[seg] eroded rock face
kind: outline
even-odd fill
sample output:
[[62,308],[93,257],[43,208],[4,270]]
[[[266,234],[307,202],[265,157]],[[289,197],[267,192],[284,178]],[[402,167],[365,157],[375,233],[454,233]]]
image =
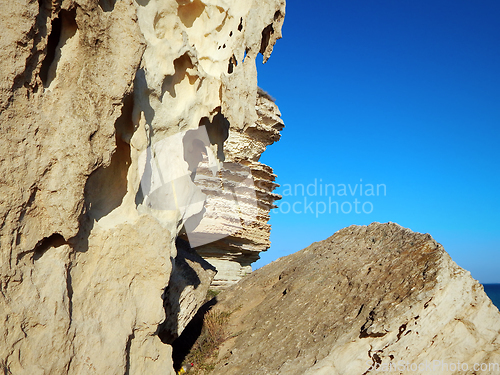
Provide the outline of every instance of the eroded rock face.
[[172,343],[183,331],[205,301],[207,292],[217,271],[213,266],[198,255],[195,250],[190,248],[189,244],[179,238],[176,242],[177,256],[175,259],[175,272],[172,272],[164,296],[164,303],[166,314],[166,318],[160,327],[160,337],[164,343]]
[[[259,259],[259,253],[269,248],[270,225],[268,223],[270,210],[275,207],[274,202],[282,197],[272,192],[277,186],[272,168],[259,162],[259,158],[267,146],[279,140],[284,125],[278,108],[272,99],[263,91],[259,90],[257,104],[258,121],[241,130],[230,127],[229,135],[224,145],[225,159],[217,176],[213,176],[207,168],[199,168],[198,173],[203,176],[199,185],[207,196],[204,218],[209,224],[212,219],[212,225],[200,225],[193,233],[204,236],[219,234],[220,239],[198,247],[196,251],[217,268],[218,272],[212,284],[213,288],[224,288],[235,283],[252,271],[251,264]],[[224,181],[222,190],[220,180]],[[251,181],[246,178],[252,176]]]
[[[158,338],[159,326],[171,324],[178,333],[203,300],[214,271],[177,258],[176,238],[192,222],[201,222],[205,196],[193,179],[198,162],[195,146],[211,156],[210,167],[216,173],[224,156],[224,132],[242,131],[258,121],[255,56],[261,51],[267,60],[280,31],[284,13],[284,1],[252,1],[229,4],[223,1],[139,0],[51,0],[29,1],[18,0],[1,2],[0,115],[2,138],[0,145],[0,368],[7,374],[149,374],[172,373],[171,347]],[[181,300],[177,315],[167,317],[164,304],[165,290],[170,283],[184,286],[180,264],[191,268],[201,281],[196,293],[177,290]],[[188,280],[184,289],[194,290]]]
[[[238,374],[367,374],[370,367],[381,366],[387,370],[392,362],[394,373],[434,373],[423,367],[416,371],[409,367],[394,370],[403,360],[406,366],[430,364],[436,374],[491,374],[491,370],[472,371],[475,363],[500,364],[500,313],[485,294],[481,285],[471,277],[469,273],[455,264],[441,246],[427,234],[415,233],[394,223],[383,224],[375,223],[366,227],[352,226],[338,232],[328,239],[314,244],[303,250],[278,260],[256,271],[220,294],[217,308],[231,311],[230,331],[237,336],[228,340],[220,354],[220,363],[213,373]],[[469,371],[458,370],[457,362],[468,365]]]

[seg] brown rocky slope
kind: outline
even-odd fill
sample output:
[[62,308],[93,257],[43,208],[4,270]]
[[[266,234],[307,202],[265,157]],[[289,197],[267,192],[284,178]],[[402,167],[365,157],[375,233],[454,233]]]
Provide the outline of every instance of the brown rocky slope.
[[368,226],[352,226],[339,231],[326,240],[314,243],[304,250],[278,260],[256,271],[219,295],[217,309],[232,312],[229,325],[229,338],[221,349],[215,374],[358,374],[375,373],[375,367],[394,373],[485,374],[496,373],[495,364],[500,363],[500,313],[485,294],[481,285],[471,277],[469,273],[455,264],[440,244],[427,234],[416,233],[393,223],[382,224],[374,223]]

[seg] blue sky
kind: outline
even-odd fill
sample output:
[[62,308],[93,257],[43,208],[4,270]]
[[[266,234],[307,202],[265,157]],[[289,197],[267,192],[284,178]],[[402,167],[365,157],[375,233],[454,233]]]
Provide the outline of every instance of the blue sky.
[[[290,193],[289,187],[318,183],[339,185],[380,184],[386,186],[386,195],[361,196],[358,189],[355,195],[314,196],[310,194],[286,195],[271,216],[271,247],[254,266],[254,269],[328,237],[338,230],[352,224],[366,225],[372,222],[394,222],[418,232],[429,233],[442,244],[455,261],[482,283],[500,283],[500,200],[499,196],[500,128],[500,2],[485,0],[476,2],[460,0],[388,1],[384,0],[308,1],[288,0],[282,39],[278,41],[270,60],[264,65],[258,64],[260,86],[276,98],[285,123],[281,141],[269,147],[260,160],[273,167],[278,177],[279,193]],[[335,212],[319,214],[329,198],[339,204],[350,201],[352,213]],[[313,203],[312,211],[304,212],[304,198]],[[355,214],[354,199],[360,202]],[[295,202],[297,210],[303,213],[292,213]],[[350,211],[347,203],[343,212]]]

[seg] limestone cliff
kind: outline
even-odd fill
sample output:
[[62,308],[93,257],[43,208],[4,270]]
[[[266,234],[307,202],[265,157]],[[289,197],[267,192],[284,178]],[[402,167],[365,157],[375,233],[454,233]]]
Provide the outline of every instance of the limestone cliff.
[[396,373],[401,374],[492,374],[500,372],[500,313],[485,294],[483,288],[469,273],[455,264],[441,246],[429,235],[412,232],[393,223],[383,224],[375,223],[366,227],[352,226],[339,231],[326,240],[316,243],[301,251],[278,260],[256,271],[220,294],[216,309],[232,311],[227,341],[221,351],[215,374],[346,374]]
[[[246,154],[226,153],[232,139],[251,134],[265,118],[263,99],[258,99],[255,59],[260,51],[266,61],[280,32],[284,14],[284,0],[229,2],[222,0],[15,0],[0,2],[0,51],[0,120],[2,136],[0,147],[0,367],[5,374],[144,374],[173,373],[169,342],[178,335],[201,304],[215,270],[176,238],[183,234],[192,245],[206,245],[215,238],[196,234],[195,230],[207,220],[202,180],[196,178],[198,166],[206,166],[214,176],[224,174],[225,162],[233,162],[240,170],[265,171],[262,186],[257,188],[257,201],[249,203],[260,218],[247,221],[260,228],[253,231],[245,228],[255,251],[266,248],[266,216],[274,197],[271,171]],[[267,130],[256,134],[255,142],[262,146]],[[243,241],[244,235],[239,227],[234,238]],[[242,171],[243,180],[253,181],[252,175]],[[266,196],[262,204],[257,202],[260,195]]]
[[[268,249],[270,245],[269,236],[270,236],[269,213],[274,206],[274,201],[282,197],[272,192],[277,185],[272,169],[258,161],[266,147],[279,139],[283,124],[277,106],[263,91],[259,89],[257,104],[258,120],[241,131],[231,128],[225,144],[225,160],[217,177],[212,176],[207,168],[201,169],[203,177],[199,185],[207,196],[204,219],[212,220],[213,225],[200,226],[195,230],[195,234],[212,235],[219,235],[219,239],[196,248],[197,252],[217,268],[218,272],[212,284],[213,288],[226,287],[233,284],[252,271],[251,264],[259,259],[259,253]],[[224,189],[221,189],[220,181],[224,181]],[[248,175],[252,176],[252,180],[245,180]],[[238,202],[238,206],[234,207],[233,202]]]

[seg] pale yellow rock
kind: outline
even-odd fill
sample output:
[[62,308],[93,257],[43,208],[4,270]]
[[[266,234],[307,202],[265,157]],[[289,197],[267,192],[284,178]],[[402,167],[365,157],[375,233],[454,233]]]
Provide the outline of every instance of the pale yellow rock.
[[[199,290],[188,284],[180,293],[179,315],[166,317],[164,302],[166,287],[176,279],[175,240],[187,222],[202,219],[205,193],[190,179],[197,160],[188,155],[190,146],[183,136],[222,115],[238,130],[256,121],[257,88],[255,58],[261,49],[267,58],[280,31],[285,1],[248,2],[161,0],[35,0],[0,1],[0,130],[3,135],[0,144],[0,370],[14,374],[173,374],[170,346],[159,339],[159,327],[166,322],[176,322],[178,335],[203,301],[213,272],[192,265],[202,282]],[[211,167],[220,169],[224,140],[211,129],[205,150],[212,154]],[[156,181],[181,181],[176,195],[144,178],[147,163],[158,166]],[[168,208],[147,206],[153,192],[156,200],[167,204]]]
[[[272,193],[275,177],[270,168],[260,164],[258,160],[265,147],[278,139],[283,123],[276,105],[264,95],[258,94],[255,58],[260,51],[267,60],[281,29],[285,5],[283,1],[226,3],[217,1],[170,1],[147,1],[138,8],[138,22],[147,42],[141,68],[136,75],[134,97],[134,114],[138,130],[148,138],[141,141],[137,149],[138,176],[141,180],[139,192],[136,198],[140,212],[152,215],[172,232],[186,234],[186,238],[204,258],[219,268],[214,286],[223,286],[235,281],[251,270],[250,264],[259,258],[258,253],[269,248],[269,212],[278,196]],[[186,141],[193,130],[202,128],[207,131],[206,140],[201,134],[197,140],[206,147],[207,159],[198,167],[187,159],[193,144]],[[245,174],[248,183],[231,176]],[[236,192],[233,196],[225,194],[229,188]],[[229,260],[232,265],[221,263],[221,258]],[[178,18],[171,14],[176,10]],[[243,168],[245,172],[234,172]]]
[[[0,118],[2,141],[0,145],[0,218],[1,222],[0,305],[0,366],[4,372],[16,374],[66,374],[76,351],[86,351],[74,345],[75,330],[72,318],[74,312],[70,271],[74,266],[75,247],[68,241],[80,231],[80,218],[84,204],[84,189],[88,175],[101,166],[109,164],[115,145],[115,121],[120,115],[123,96],[130,91],[133,77],[140,62],[143,46],[135,20],[135,10],[131,2],[124,1],[116,5],[114,15],[116,20],[98,10],[96,1],[74,4],[65,1],[61,10],[47,2],[3,1],[1,5],[2,49],[1,65],[2,99]],[[48,33],[52,32],[55,17],[62,19],[61,44],[53,40],[54,56],[45,57]],[[102,301],[91,301],[96,307]]]
[[[131,347],[136,339],[141,343],[149,336],[161,343],[155,333],[159,324],[165,320],[165,311],[163,307],[162,293],[169,280],[171,270],[170,249],[171,234],[167,231],[154,219],[149,216],[140,216],[136,223],[122,224],[111,230],[93,229],[88,239],[88,248],[77,253],[75,259],[76,266],[71,270],[73,325],[75,336],[72,343],[77,348],[85,348],[85,350],[77,350],[70,367],[71,373],[120,374],[130,368],[132,360],[140,361],[142,356],[154,358],[158,350],[150,345],[154,353],[149,353],[141,344]],[[158,355],[158,359],[166,368],[169,364],[169,357]],[[134,347],[139,347],[142,354],[132,352]],[[166,348],[162,353],[169,353]]]
[[[269,248],[270,225],[268,223],[270,210],[274,207],[274,202],[282,197],[272,192],[278,185],[274,182],[276,177],[270,167],[259,162],[260,156],[269,145],[279,140],[281,131],[284,126],[278,107],[266,93],[259,89],[256,106],[258,116],[257,121],[244,129],[230,127],[229,135],[224,145],[225,161],[218,176],[213,176],[205,169],[197,171],[205,177],[198,182],[207,197],[204,216],[200,224],[192,233],[201,236],[211,236],[216,240],[196,248],[199,253],[219,270],[213,281],[213,288],[223,288],[233,284],[252,271],[251,264],[259,259],[259,253]],[[220,194],[222,183],[224,191],[233,193]]]

